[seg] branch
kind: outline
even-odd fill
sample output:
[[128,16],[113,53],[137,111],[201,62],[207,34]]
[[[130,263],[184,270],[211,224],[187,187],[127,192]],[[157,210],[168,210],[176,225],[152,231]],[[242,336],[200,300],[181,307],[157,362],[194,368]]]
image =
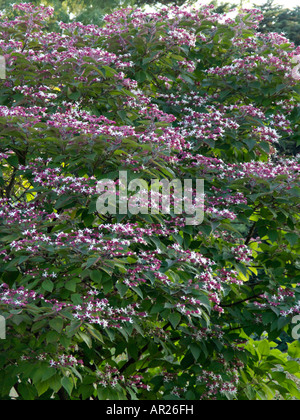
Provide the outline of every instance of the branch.
[[11,179],[9,184],[7,188],[6,189],[6,197],[9,199],[11,197],[11,193],[15,183],[15,181],[17,169],[18,168],[14,167]]
[[245,245],[248,245],[249,244],[252,237],[254,233],[257,223],[258,222],[254,222],[251,228],[245,241]]
[[[122,373],[130,366],[137,361],[131,357],[130,357],[128,361],[124,364],[120,370],[120,373]],[[150,343],[148,343],[139,351],[138,356],[138,360],[142,355],[146,350],[147,350]]]
[[261,293],[256,295],[255,295],[251,297],[247,298],[237,302],[235,302],[231,304],[223,305],[218,305],[221,306],[223,308],[235,306],[242,303],[246,302],[253,299],[262,299],[261,297]]
[[[131,357],[130,357],[128,361],[124,364],[120,370],[120,373],[122,373],[130,366],[136,362],[136,360]],[[143,353],[147,350],[149,345],[150,345],[150,342],[149,342],[139,351],[138,356],[138,360],[139,360]],[[166,330],[172,325],[169,322],[161,329]],[[162,348],[162,346],[159,346],[159,348]]]

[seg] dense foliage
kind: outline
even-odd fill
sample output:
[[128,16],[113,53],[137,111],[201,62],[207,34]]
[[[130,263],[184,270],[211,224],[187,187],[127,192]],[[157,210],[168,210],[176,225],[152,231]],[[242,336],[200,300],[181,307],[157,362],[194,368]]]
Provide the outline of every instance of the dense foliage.
[[[299,73],[295,70],[300,50],[280,35],[257,33],[257,27],[263,16],[256,10],[243,10],[234,20],[214,13],[210,6],[188,11],[173,7],[151,14],[127,8],[108,16],[104,27],[74,23],[60,25],[60,32],[47,32],[45,27],[53,9],[28,5],[15,5],[16,17],[11,19],[2,14],[0,22],[0,53],[6,57],[7,79],[0,82],[0,280],[0,310],[7,320],[7,339],[0,342],[0,397],[7,400],[13,387],[19,399],[179,399],[273,399],[278,393],[286,399],[300,396],[298,389],[290,375],[299,376],[300,341],[291,342],[285,354],[276,348],[282,333],[292,336],[293,316],[300,314],[299,237],[299,134]],[[205,179],[205,220],[200,226],[186,226],[184,216],[135,214],[103,216],[96,211],[97,182],[105,177],[117,181],[120,169],[128,172],[128,180],[142,178],[150,184],[151,179]]]
[[267,0],[267,2],[260,7],[260,9],[264,16],[264,18],[261,24],[261,29],[264,33],[273,32],[284,33],[289,40],[293,41],[296,45],[300,45],[300,6],[296,7],[292,9],[277,4],[275,0]]
[[[53,7],[54,11],[53,16],[48,20],[47,27],[57,31],[57,22],[62,21],[66,23],[77,21],[86,24],[94,24],[102,26],[105,15],[111,13],[117,9],[127,7],[160,8],[163,6],[180,6],[184,7],[191,4],[195,4],[196,0],[109,0],[46,0],[42,4]],[[254,5],[263,13],[264,17],[260,24],[260,32],[267,33],[273,32],[282,33],[291,41],[300,46],[300,7],[288,8],[277,4],[276,0],[266,0],[266,3],[256,6],[254,0]],[[214,12],[219,13],[227,12],[237,7],[238,2],[240,7],[248,3],[243,0],[239,2],[212,0],[209,2],[215,6]],[[22,0],[0,0],[0,10],[6,10],[12,13],[12,5],[15,3],[22,3]],[[40,4],[42,0],[31,0],[36,6]]]

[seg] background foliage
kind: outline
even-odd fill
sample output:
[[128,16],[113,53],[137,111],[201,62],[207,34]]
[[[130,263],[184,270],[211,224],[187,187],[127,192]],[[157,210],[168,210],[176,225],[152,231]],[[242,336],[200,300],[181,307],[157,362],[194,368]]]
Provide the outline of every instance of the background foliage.
[[[261,18],[257,11],[242,11],[235,19],[223,20],[208,7],[192,12],[172,8],[150,15],[129,8],[107,17],[103,28],[75,23],[60,25],[57,33],[48,32],[47,19],[52,19],[52,10],[21,5],[14,8],[15,17],[2,15],[0,53],[7,59],[7,79],[0,84],[0,231],[1,277],[0,308],[7,320],[7,340],[1,342],[0,365],[0,396],[7,400],[13,387],[19,399],[248,399],[299,398],[299,390],[290,375],[299,376],[300,341],[290,342],[285,353],[276,348],[283,333],[292,336],[292,317],[299,314],[299,155],[299,84],[292,75],[294,59],[300,52],[282,36],[256,33]],[[186,226],[181,217],[161,215],[100,216],[96,211],[97,181],[107,177],[117,181],[120,168],[127,171],[129,179],[206,179],[206,216],[201,226]]]
[[[137,7],[161,5],[170,5],[181,6],[185,4],[193,4],[193,0],[163,0],[158,3],[157,0],[110,0],[109,2],[105,0],[82,0],[78,1],[70,0],[45,0],[43,4],[54,7],[55,11],[52,21],[52,25],[59,21],[68,22],[74,20],[87,24],[93,24],[102,25],[105,14],[110,13],[117,8],[132,6]],[[300,45],[300,8],[296,7],[292,9],[277,5],[275,0],[267,0],[265,4],[254,6],[261,10],[264,15],[264,19],[261,24],[260,29],[263,33],[275,32],[279,33],[283,32],[287,38],[294,42],[296,45]],[[215,0],[210,2],[216,6],[215,12],[220,13],[228,12],[231,9],[237,6],[229,2],[219,2]],[[0,0],[0,10],[3,10],[15,3],[23,3],[23,0],[17,0],[17,2],[10,0]],[[40,0],[36,0],[32,2],[37,5],[40,4]]]

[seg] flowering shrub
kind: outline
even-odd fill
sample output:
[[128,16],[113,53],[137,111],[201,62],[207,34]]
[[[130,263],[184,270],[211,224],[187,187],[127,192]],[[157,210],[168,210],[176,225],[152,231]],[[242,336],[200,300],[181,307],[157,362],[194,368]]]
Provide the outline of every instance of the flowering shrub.
[[[7,323],[6,340],[1,341],[0,366],[0,397],[7,400],[13,388],[19,399],[261,399],[272,399],[278,393],[285,398],[300,397],[299,392],[289,373],[299,377],[300,342],[291,343],[286,354],[276,349],[282,332],[292,335],[294,316],[300,314],[299,237],[299,157],[295,154],[300,133],[299,83],[294,76],[295,59],[300,52],[281,35],[256,33],[261,16],[257,10],[243,10],[235,19],[213,13],[212,5],[196,10],[183,10],[172,6],[154,14],[126,8],[106,17],[104,27],[76,23],[62,24],[60,33],[48,33],[45,24],[53,9],[24,4],[14,6],[18,16],[12,20],[2,14],[0,22],[0,54],[6,58],[6,79],[0,82],[0,256],[0,310]],[[150,185],[152,179],[205,179],[205,220],[200,226],[186,226],[184,216],[154,214],[100,215],[96,209],[98,181],[105,178],[116,181],[120,169],[127,172],[128,181],[141,177]]]

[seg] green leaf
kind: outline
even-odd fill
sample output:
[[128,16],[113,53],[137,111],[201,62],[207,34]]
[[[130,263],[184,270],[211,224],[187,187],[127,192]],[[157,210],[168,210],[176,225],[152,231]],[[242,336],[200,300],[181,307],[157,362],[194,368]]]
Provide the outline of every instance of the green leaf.
[[121,298],[123,298],[126,294],[129,288],[123,283],[118,283],[117,282],[116,287],[118,290],[120,294]]
[[71,100],[78,101],[78,100],[81,96],[81,93],[77,91],[78,92],[75,92],[69,95],[69,97]]
[[142,291],[140,287],[136,286],[138,287],[133,286],[135,287],[132,287],[132,291],[133,289],[138,295],[141,299],[144,299],[144,296]]
[[48,381],[50,388],[56,393],[60,390],[62,386],[61,383],[61,379],[59,375],[57,374],[54,375],[56,376],[51,377]]
[[300,198],[300,188],[298,187],[294,187],[292,188],[288,191],[289,193],[290,194],[295,197]]
[[47,279],[48,280],[45,280],[42,284],[43,289],[46,291],[50,292],[50,293],[52,292],[54,288],[54,284],[51,280]]
[[104,65],[105,66],[102,66],[105,71],[105,76],[108,78],[112,77],[117,74],[117,71],[114,69],[108,66]]
[[261,356],[268,356],[270,353],[270,345],[268,341],[266,340],[262,340],[264,341],[260,341],[258,345],[258,350]]
[[191,344],[190,347],[190,349],[195,359],[195,361],[198,361],[199,357],[201,353],[201,350],[198,345],[194,344]]
[[91,337],[83,332],[79,331],[77,335],[83,340],[90,350],[92,347],[92,341]]
[[181,320],[181,316],[178,312],[174,312],[169,315],[169,318],[168,318],[174,329],[176,329]]
[[298,341],[296,341],[288,345],[288,355],[294,359],[296,359],[300,358],[300,342]]
[[278,320],[278,329],[281,330],[288,324],[290,323],[290,320],[288,318],[284,317],[280,317]]
[[289,243],[292,247],[297,244],[299,237],[296,233],[287,233],[285,236],[285,237],[288,241]]
[[134,360],[138,360],[139,355],[138,350],[138,348],[135,341],[131,339],[128,344],[128,350],[129,354]]
[[77,284],[78,280],[74,279],[69,281],[65,284],[66,289],[73,292],[76,292],[77,286]]
[[36,397],[36,392],[34,388],[31,384],[25,384],[21,383],[19,384],[18,385],[18,394],[21,395],[22,398],[27,401],[31,401],[35,399]]
[[77,331],[80,327],[82,323],[82,322],[78,320],[75,320],[71,322],[70,327],[69,325],[66,329],[67,335],[69,337],[71,337],[75,335]]
[[38,392],[38,396],[40,396],[44,394],[49,388],[49,383],[47,381],[43,381],[45,382],[42,382],[35,384],[35,386]]
[[59,339],[59,333],[56,331],[51,331],[47,333],[46,338],[47,343],[56,343]]
[[73,380],[69,377],[63,377],[61,381],[61,384],[63,387],[67,392],[70,397],[71,397],[74,386]]
[[87,269],[94,265],[99,259],[99,257],[92,257],[88,259],[85,265],[86,270]]
[[61,333],[62,329],[63,329],[64,323],[62,319],[58,317],[54,319],[52,319],[49,323],[50,327],[59,333]]

